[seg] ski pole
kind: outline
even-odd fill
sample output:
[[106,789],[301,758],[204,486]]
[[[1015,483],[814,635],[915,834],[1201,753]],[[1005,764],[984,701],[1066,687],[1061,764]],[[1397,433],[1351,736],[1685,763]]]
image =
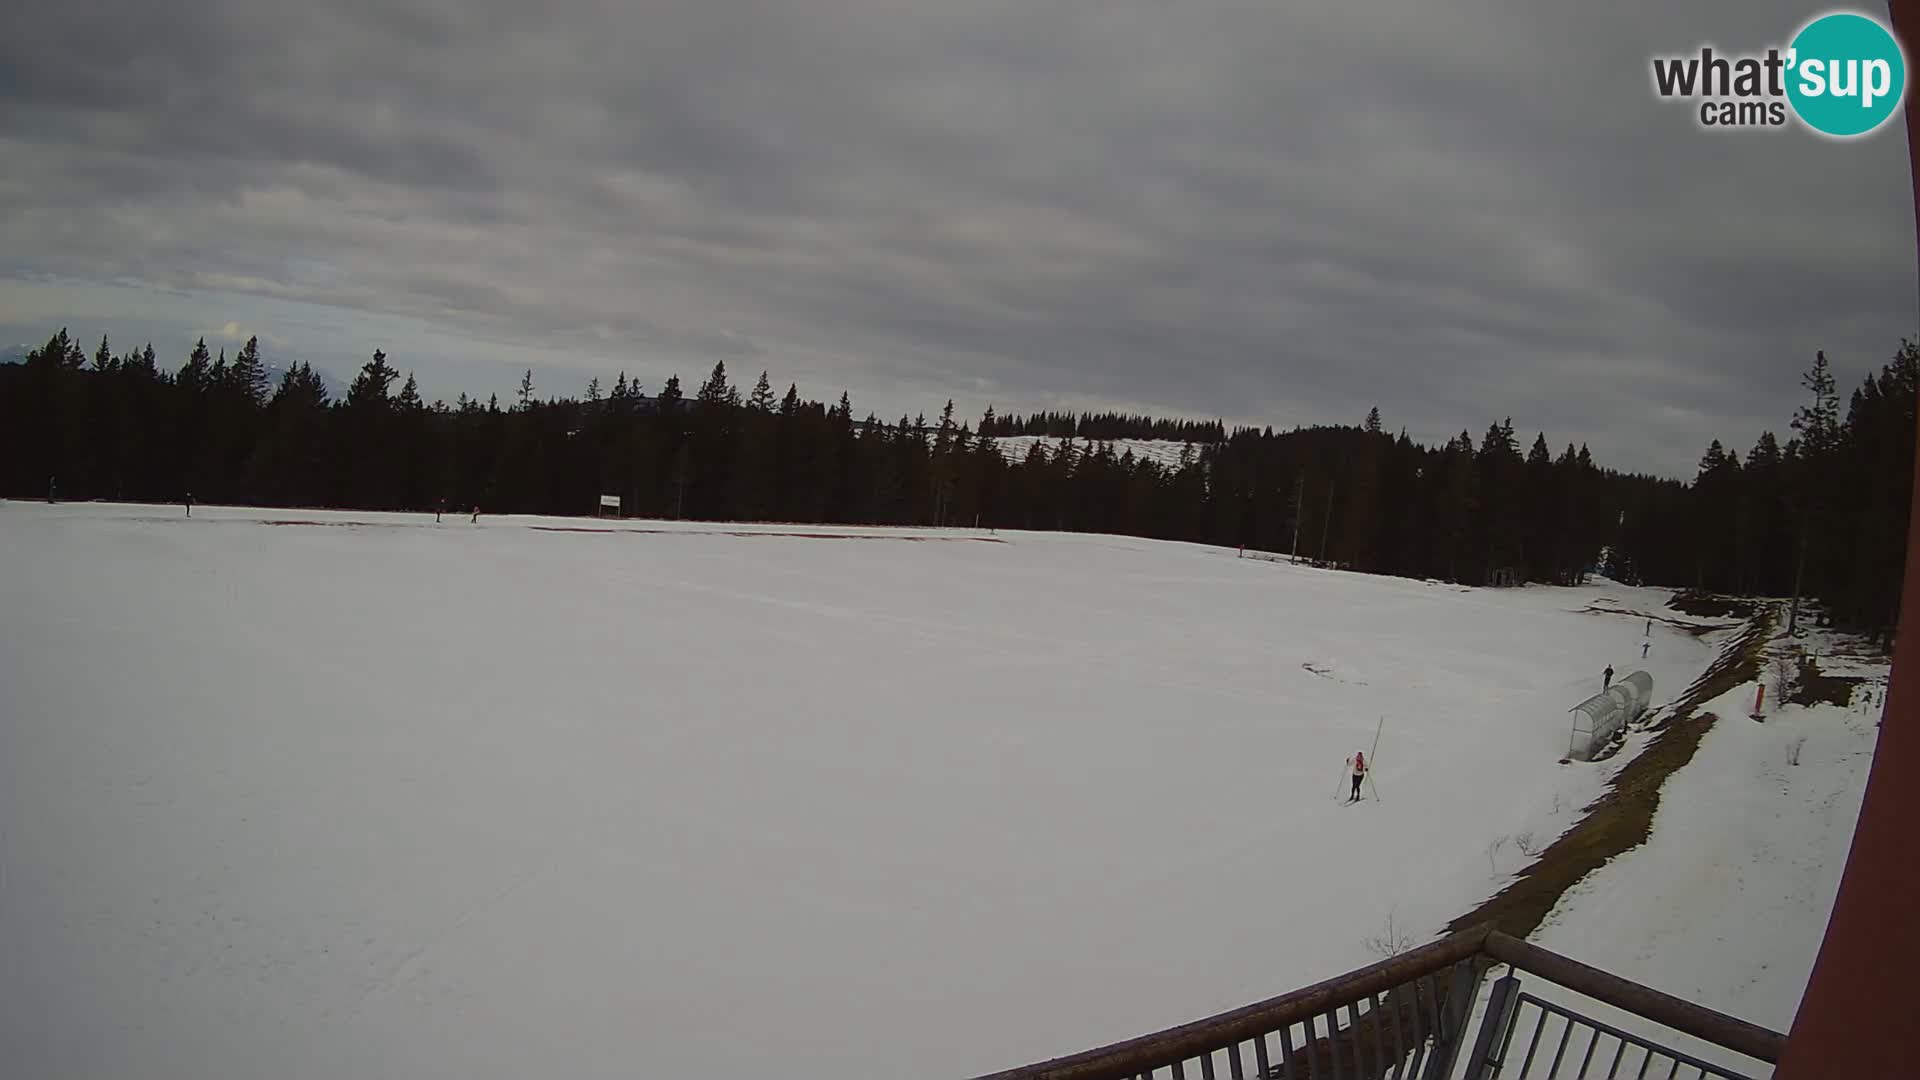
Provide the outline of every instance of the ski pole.
[[1373,776],[1377,762],[1377,748],[1384,725],[1384,716],[1381,714],[1376,731],[1376,738],[1373,745],[1373,751],[1369,759],[1369,766],[1366,774],[1368,785],[1374,792],[1375,799],[1379,801],[1377,789],[1373,782]]

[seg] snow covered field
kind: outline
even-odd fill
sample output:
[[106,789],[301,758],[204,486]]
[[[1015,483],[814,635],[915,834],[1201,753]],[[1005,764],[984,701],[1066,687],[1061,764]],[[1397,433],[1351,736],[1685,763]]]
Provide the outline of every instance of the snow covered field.
[[[1500,887],[1528,860],[1509,846],[1490,866],[1488,841],[1529,828],[1550,842],[1620,763],[1562,766],[1572,705],[1598,690],[1601,667],[1652,672],[1656,706],[1679,693],[1710,660],[1716,644],[1655,624],[1651,658],[1638,659],[1643,619],[1582,608],[1659,609],[1665,594],[1616,586],[1479,590],[1236,559],[1231,551],[1109,536],[734,526],[295,512],[0,502],[0,1059],[10,1077],[50,1077],[963,1076],[1081,1049],[1247,1003],[1366,963],[1388,916],[1421,941]],[[1775,937],[1779,910],[1734,887],[1631,892],[1646,921],[1610,924],[1607,875],[1640,859],[1649,880],[1667,876],[1668,815],[1699,821],[1699,843],[1759,833],[1752,801],[1712,810],[1719,785],[1696,780],[1662,808],[1654,844],[1601,871],[1541,942],[1637,976],[1613,934],[1669,932],[1666,958],[1698,968],[1710,943],[1686,937],[1691,924]],[[1770,1003],[1796,997],[1812,957],[1799,937],[1741,1000],[1703,1000],[1782,1026]],[[1781,841],[1834,845],[1834,881],[1857,800],[1837,763],[1831,803]],[[1698,760],[1770,762],[1783,727],[1743,724],[1713,731]],[[1384,719],[1373,801],[1341,805],[1343,762]],[[1807,749],[1865,773],[1858,747],[1822,736]],[[1831,900],[1822,869],[1807,871],[1793,913]]]

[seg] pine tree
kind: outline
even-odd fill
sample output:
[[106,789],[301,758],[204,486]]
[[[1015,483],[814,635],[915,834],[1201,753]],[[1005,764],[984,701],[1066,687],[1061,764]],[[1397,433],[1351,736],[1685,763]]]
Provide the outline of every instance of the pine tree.
[[518,408],[523,411],[531,409],[535,387],[530,368],[523,375],[518,391]]
[[1379,410],[1377,406],[1370,409],[1363,426],[1365,432],[1369,434],[1380,434],[1382,430],[1382,422]]
[[1795,470],[1797,482],[1792,484],[1798,519],[1795,567],[1787,630],[1790,635],[1797,633],[1799,610],[1811,552],[1820,545],[1823,538],[1816,530],[1816,522],[1827,520],[1828,498],[1839,440],[1838,401],[1832,372],[1822,350],[1817,352],[1814,366],[1802,376],[1802,385],[1813,395],[1810,403],[1797,407],[1791,426],[1798,433],[1799,467]]
[[707,410],[714,410],[726,404],[729,387],[724,361],[717,362],[709,377],[699,388],[696,398],[697,403]]
[[202,337],[193,348],[187,361],[178,372],[176,383],[182,391],[191,396],[199,394],[209,387],[211,372],[211,353]]
[[385,410],[390,404],[390,385],[398,376],[397,370],[387,364],[387,357],[383,351],[376,349],[370,361],[364,365],[349,388],[346,403],[347,408],[357,411],[368,410]]
[[242,349],[229,369],[227,375],[228,384],[233,387],[241,401],[250,408],[257,408],[265,403],[268,391],[268,377],[259,356],[258,336],[252,336]]
[[767,372],[763,371],[758,378],[748,402],[748,407],[757,412],[763,414],[771,412],[774,406],[774,398],[771,390]]
[[1815,365],[1802,376],[1802,385],[1812,393],[1813,401],[1797,408],[1791,427],[1799,433],[1804,453],[1811,458],[1818,458],[1835,449],[1839,438],[1838,399],[1833,375],[1823,351],[1817,351]]

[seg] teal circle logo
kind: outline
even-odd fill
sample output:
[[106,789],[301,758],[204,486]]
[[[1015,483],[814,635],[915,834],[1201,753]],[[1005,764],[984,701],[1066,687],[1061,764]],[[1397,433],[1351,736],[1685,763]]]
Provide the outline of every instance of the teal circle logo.
[[1841,12],[1821,16],[1804,26],[1790,43],[1787,95],[1796,115],[1813,130],[1830,137],[1847,138],[1866,134],[1878,128],[1898,110],[1906,90],[1904,54],[1898,42],[1880,22],[1857,13]]

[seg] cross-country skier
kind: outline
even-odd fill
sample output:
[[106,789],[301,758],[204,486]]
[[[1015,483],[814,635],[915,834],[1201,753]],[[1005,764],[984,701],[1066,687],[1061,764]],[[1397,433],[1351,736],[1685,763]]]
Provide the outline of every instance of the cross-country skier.
[[1367,765],[1363,752],[1358,751],[1350,761],[1352,768],[1352,790],[1349,802],[1359,801],[1361,786],[1365,776]]
[[1609,688],[1611,680],[1614,675],[1614,669],[1608,664],[1603,673],[1603,692]]

